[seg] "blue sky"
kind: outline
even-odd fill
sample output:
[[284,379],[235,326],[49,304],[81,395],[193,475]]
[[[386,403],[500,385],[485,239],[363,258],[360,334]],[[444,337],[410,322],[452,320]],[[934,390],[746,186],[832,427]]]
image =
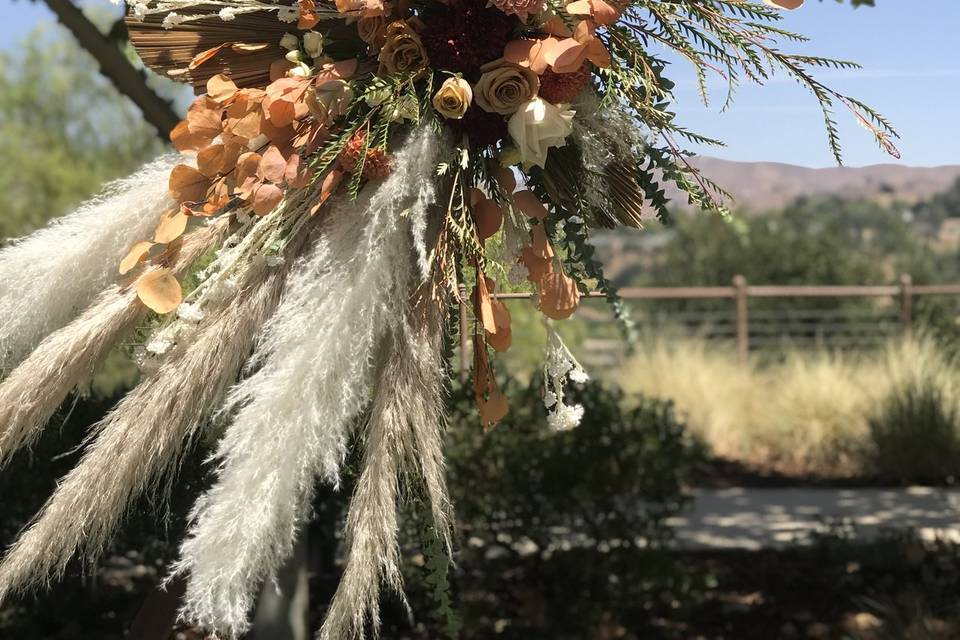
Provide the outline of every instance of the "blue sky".
[[[820,73],[831,85],[878,108],[895,123],[904,138],[898,143],[903,155],[902,163],[912,165],[960,164],[960,47],[957,42],[956,25],[960,24],[960,0],[877,0],[878,8],[854,10],[829,0],[821,2],[810,0],[803,9],[785,14],[784,27],[810,36],[813,42],[797,47],[798,51],[855,60],[865,67],[862,71]],[[716,83],[715,104],[706,108],[699,104],[688,65],[678,60],[670,73],[678,84],[676,109],[679,120],[693,130],[726,140],[727,148],[704,150],[711,155],[736,160],[771,160],[818,167],[834,164],[823,135],[821,116],[815,102],[795,82],[779,77],[764,87],[743,86],[731,111],[721,112],[723,83]],[[895,162],[875,147],[872,137],[844,113],[837,110],[843,135],[845,163],[851,166]],[[20,0],[3,8],[3,19],[0,23],[0,47],[7,48],[32,27],[52,19],[45,6]],[[84,4],[110,7],[109,0],[85,0]]]

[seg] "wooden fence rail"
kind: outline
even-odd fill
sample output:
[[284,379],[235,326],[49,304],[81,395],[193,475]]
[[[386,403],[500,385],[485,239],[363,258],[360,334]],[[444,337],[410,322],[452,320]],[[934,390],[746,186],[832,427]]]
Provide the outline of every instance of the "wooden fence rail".
[[[821,298],[891,298],[896,300],[899,308],[898,319],[902,334],[912,336],[915,298],[925,296],[960,296],[960,284],[914,285],[910,275],[903,274],[896,285],[838,285],[832,286],[750,285],[742,274],[735,276],[730,286],[695,287],[635,287],[619,289],[619,294],[625,300],[729,300],[733,302],[734,310],[735,334],[738,356],[741,362],[747,363],[751,346],[750,327],[750,299]],[[470,333],[466,291],[461,285],[460,321],[461,325],[460,364],[461,378],[467,379],[470,363]],[[494,293],[495,298],[507,301],[532,298],[532,293]],[[586,297],[595,298],[604,296],[601,292],[592,292]]]

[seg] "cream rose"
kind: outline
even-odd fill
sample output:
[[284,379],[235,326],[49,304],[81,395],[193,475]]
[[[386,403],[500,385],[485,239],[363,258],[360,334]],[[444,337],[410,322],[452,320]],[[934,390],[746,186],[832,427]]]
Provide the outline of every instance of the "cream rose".
[[426,53],[419,36],[410,24],[404,21],[396,21],[389,24],[386,29],[384,43],[379,53],[380,64],[378,74],[382,76],[399,73],[407,73],[418,75],[427,69],[429,63]]
[[446,118],[459,120],[464,116],[473,99],[473,92],[468,82],[462,78],[450,77],[443,84],[433,97],[432,101],[436,110]]
[[536,96],[539,89],[539,77],[531,69],[501,60],[484,66],[482,76],[475,86],[474,91],[476,103],[486,111],[506,115],[512,114],[524,103]]
[[310,87],[304,97],[304,101],[312,115],[323,125],[327,125],[346,112],[353,100],[354,94],[349,84],[342,80],[334,79],[325,81],[318,86]]
[[508,130],[518,150],[522,163],[526,166],[536,165],[544,168],[549,148],[563,146],[566,138],[572,131],[572,122],[575,112],[564,105],[556,106],[539,98],[534,98],[521,106],[509,120]]

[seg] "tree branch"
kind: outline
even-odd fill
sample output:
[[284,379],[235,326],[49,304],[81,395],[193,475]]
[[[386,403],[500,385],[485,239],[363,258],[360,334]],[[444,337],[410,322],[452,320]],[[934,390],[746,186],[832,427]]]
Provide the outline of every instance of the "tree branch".
[[69,0],[43,0],[56,15],[58,19],[71,33],[83,48],[95,58],[99,65],[101,73],[111,81],[118,91],[132,100],[142,112],[146,120],[157,129],[158,135],[165,140],[169,140],[169,135],[180,119],[169,102],[163,99],[147,84],[145,74],[133,66],[120,50],[105,38],[96,26]]

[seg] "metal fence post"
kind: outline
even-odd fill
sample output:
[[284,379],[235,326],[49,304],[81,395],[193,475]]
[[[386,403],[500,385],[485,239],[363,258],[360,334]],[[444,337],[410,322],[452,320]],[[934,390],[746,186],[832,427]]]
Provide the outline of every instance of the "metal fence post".
[[458,284],[459,299],[460,346],[459,344],[460,358],[459,366],[460,372],[460,379],[462,383],[466,383],[469,379],[470,359],[469,330],[469,319],[467,303],[467,290],[465,284]]
[[900,311],[902,330],[905,338],[911,338],[913,333],[913,284],[912,277],[908,274],[902,274],[899,280],[900,298]]
[[736,313],[736,328],[737,348],[738,358],[741,364],[747,364],[749,356],[749,337],[748,290],[746,278],[742,275],[737,274],[733,279]]

